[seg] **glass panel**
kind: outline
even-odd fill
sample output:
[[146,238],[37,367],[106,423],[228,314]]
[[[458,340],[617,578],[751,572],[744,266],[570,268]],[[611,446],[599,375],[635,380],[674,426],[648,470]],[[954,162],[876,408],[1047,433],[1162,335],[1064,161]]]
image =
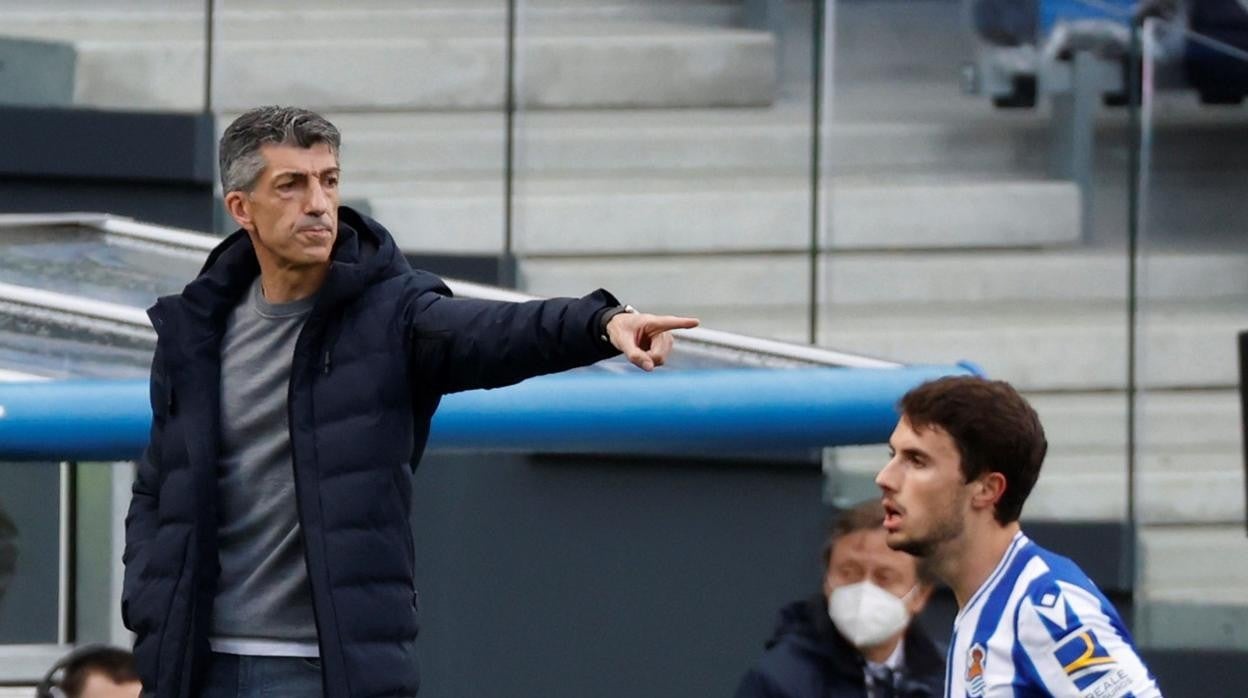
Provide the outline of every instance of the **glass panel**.
[[0,105],[95,108],[129,110],[200,111],[204,103],[205,0],[0,0],[0,13],[5,18],[0,31],[0,60],[6,68],[0,72]]
[[1145,32],[1145,82],[1141,145],[1141,195],[1139,203],[1137,417],[1135,448],[1140,535],[1141,642],[1158,647],[1248,648],[1248,541],[1244,534],[1245,510],[1244,460],[1237,389],[1236,334],[1248,330],[1248,225],[1244,218],[1243,188],[1248,176],[1248,115],[1242,102],[1248,93],[1248,10],[1235,3],[1193,4],[1187,29],[1153,21]]
[[[1023,513],[1024,522],[1121,521],[1126,517],[1126,390],[1127,267],[1125,254],[1128,168],[1127,109],[1121,108],[1129,34],[1122,19],[1114,13],[1102,43],[1074,41],[1093,31],[1078,24],[1087,17],[1046,15],[1042,27],[1036,4],[1007,0],[900,2],[830,2],[828,107],[823,119],[819,341],[830,347],[912,363],[976,362],[993,378],[1010,381],[1034,403],[1048,431],[1050,450],[1045,469]],[[878,492],[871,480],[886,458],[876,446],[833,451],[827,461],[833,498],[846,503]],[[1084,11],[1104,3],[1062,2]]]
[[205,255],[192,256],[174,253],[108,236],[97,228],[72,225],[0,227],[0,277],[7,283],[141,308],[148,308],[158,296],[176,292],[198,273]]
[[155,338],[154,333],[148,340],[66,325],[54,319],[11,314],[0,308],[0,369],[49,378],[139,378],[148,375]]
[[[503,119],[501,111],[505,70],[504,47],[506,4],[503,0],[463,3],[446,1],[418,2],[317,3],[314,7],[282,2],[258,3],[224,0],[219,3],[221,23],[216,47],[218,84],[213,103],[221,132],[244,110],[266,104],[300,105],[323,114],[341,130],[342,201],[370,213],[387,227],[408,255],[475,256],[495,260],[502,246]],[[235,224],[226,218],[222,228],[232,230]]]
[[642,310],[697,315],[707,327],[771,338],[807,342],[809,295],[811,95],[810,74],[813,9],[809,3],[747,2],[544,3],[522,3],[518,24],[513,234],[521,288],[537,295],[579,295],[601,285]]
[[116,636],[124,646],[130,635],[121,624],[119,599],[114,599],[114,591],[120,591],[123,570],[121,559],[124,548],[124,521],[128,508],[133,465],[129,463],[75,463],[75,544],[74,635],[76,642],[107,642]]
[[60,469],[52,463],[0,463],[0,480],[4,485],[0,490],[0,644],[52,644],[60,641],[59,611],[60,567]]

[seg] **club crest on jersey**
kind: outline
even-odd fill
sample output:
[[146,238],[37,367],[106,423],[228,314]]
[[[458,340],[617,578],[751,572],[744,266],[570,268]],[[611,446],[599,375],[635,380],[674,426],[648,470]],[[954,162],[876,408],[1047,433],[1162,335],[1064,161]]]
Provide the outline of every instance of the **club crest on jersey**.
[[1085,627],[1076,632],[1058,646],[1053,653],[1066,674],[1071,678],[1079,689],[1083,690],[1095,683],[1115,667],[1115,660],[1103,646],[1093,630]]
[[966,664],[967,668],[965,678],[968,695],[974,698],[979,698],[984,695],[986,685],[984,676],[987,654],[982,644],[976,643],[970,647],[967,653]]

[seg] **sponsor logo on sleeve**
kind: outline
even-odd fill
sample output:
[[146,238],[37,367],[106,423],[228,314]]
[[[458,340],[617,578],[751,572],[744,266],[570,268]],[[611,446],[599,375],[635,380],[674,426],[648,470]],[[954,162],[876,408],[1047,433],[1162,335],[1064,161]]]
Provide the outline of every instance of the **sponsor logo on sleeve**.
[[1080,694],[1081,698],[1128,698],[1132,695],[1131,691],[1133,683],[1129,674],[1121,669],[1114,669],[1107,672],[1098,680]]
[[1116,662],[1100,642],[1094,631],[1088,628],[1082,628],[1058,645],[1054,653],[1063,670],[1081,691],[1087,690],[1094,685],[1099,685],[1100,681],[1116,667]]

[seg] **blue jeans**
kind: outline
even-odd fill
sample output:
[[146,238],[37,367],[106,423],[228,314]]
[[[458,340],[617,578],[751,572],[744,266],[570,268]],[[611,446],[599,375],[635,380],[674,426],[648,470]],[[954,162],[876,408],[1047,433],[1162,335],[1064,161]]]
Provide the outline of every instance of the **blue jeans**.
[[320,660],[295,657],[248,656],[212,653],[210,665],[200,694],[201,698],[319,698],[323,695]]

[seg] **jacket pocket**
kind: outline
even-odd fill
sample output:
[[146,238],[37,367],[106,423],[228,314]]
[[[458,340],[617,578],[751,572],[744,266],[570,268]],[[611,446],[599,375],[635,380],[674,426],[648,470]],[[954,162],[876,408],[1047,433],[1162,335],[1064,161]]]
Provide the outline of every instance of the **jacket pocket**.
[[415,560],[414,542],[410,516],[412,495],[410,481],[401,470],[402,466],[394,466],[391,470],[392,495],[402,527],[402,537],[407,555],[406,561],[409,574],[414,574]]

